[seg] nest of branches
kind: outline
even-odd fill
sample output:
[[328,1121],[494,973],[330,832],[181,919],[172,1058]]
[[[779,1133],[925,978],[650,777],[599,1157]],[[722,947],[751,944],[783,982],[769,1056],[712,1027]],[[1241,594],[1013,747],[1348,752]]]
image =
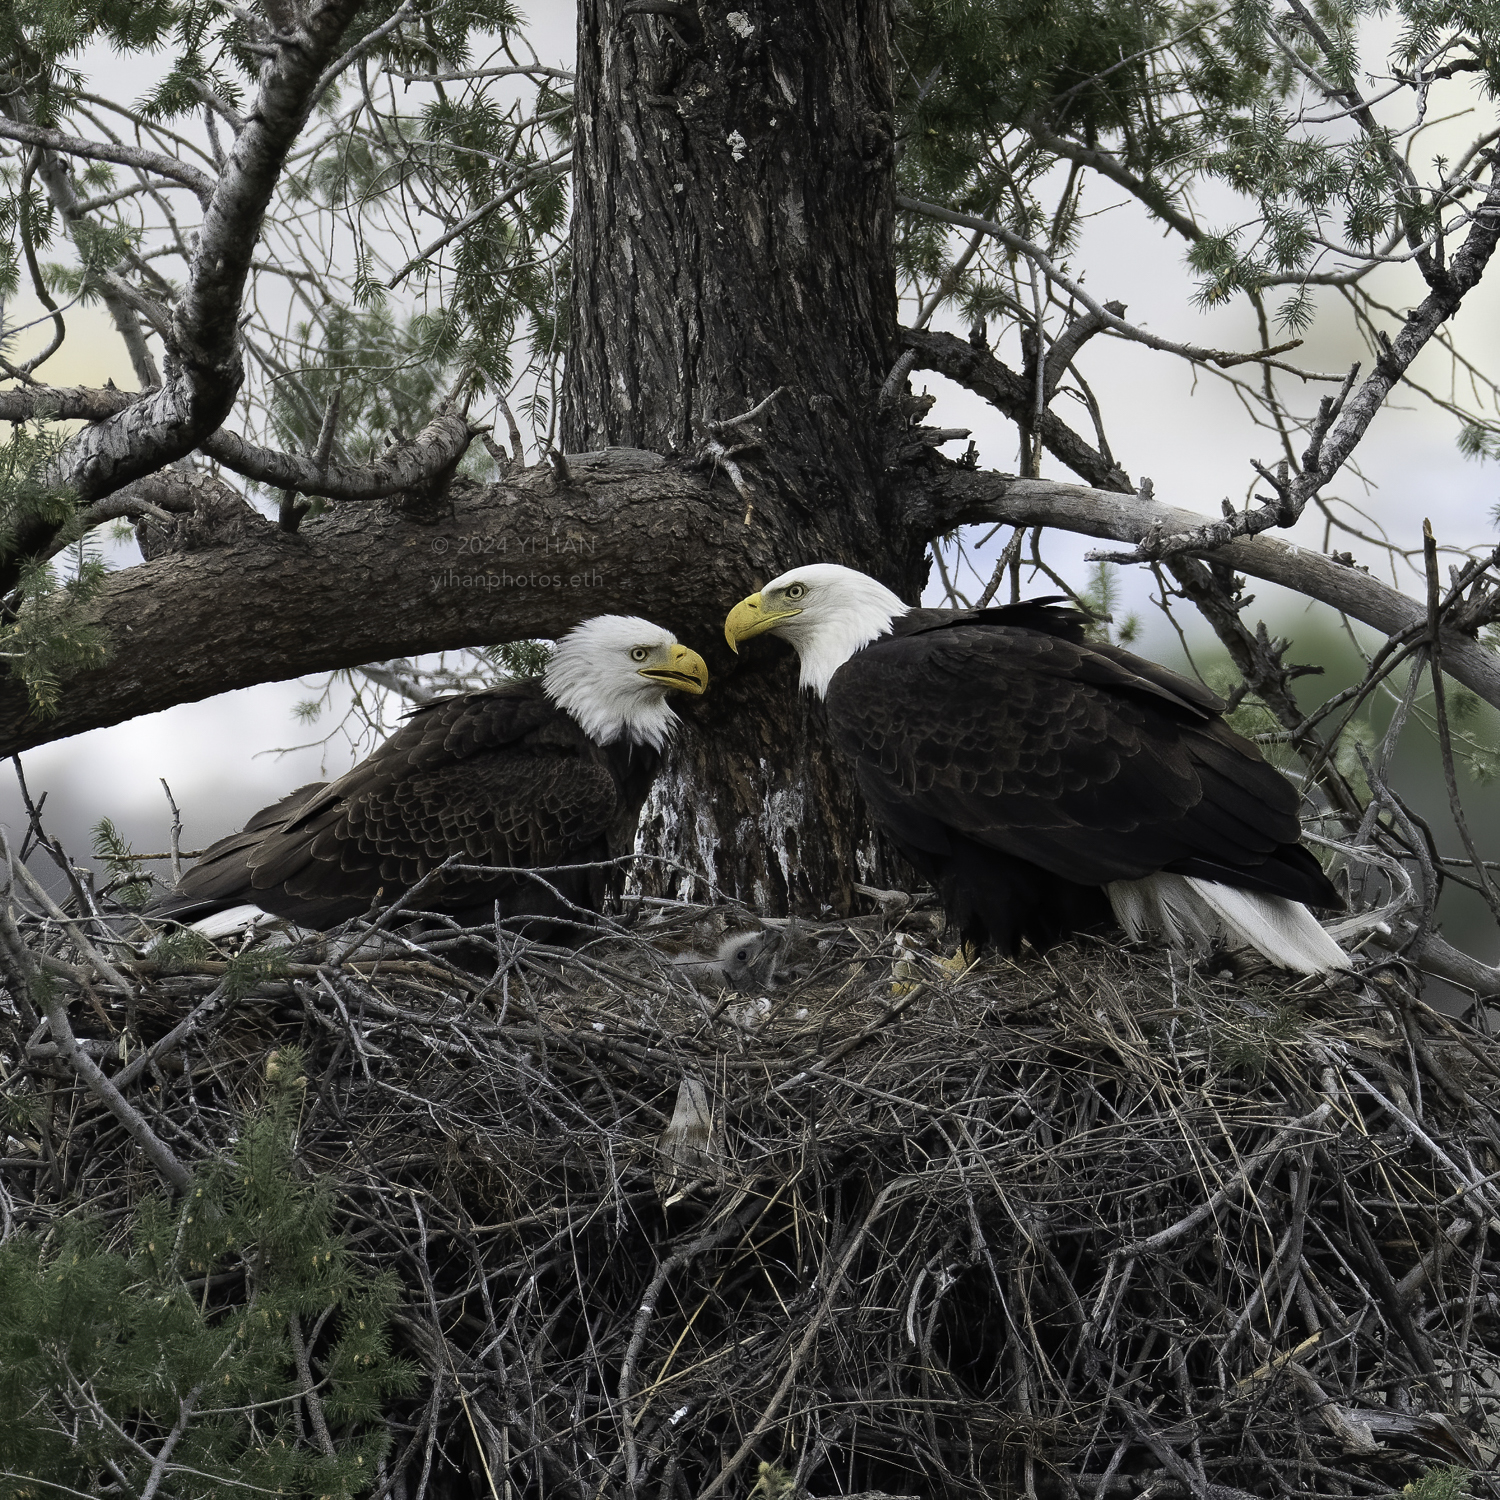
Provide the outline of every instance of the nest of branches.
[[[342,957],[337,943],[213,960],[114,959],[115,991],[82,929],[17,901],[11,931],[7,1089],[37,1106],[3,1153],[7,1236],[87,1209],[120,1216],[157,1185],[142,1155],[141,1127],[175,1159],[229,1151],[276,1055],[300,1047],[306,1083],[295,1136],[298,1168],[334,1184],[338,1224],[354,1252],[400,1278],[393,1337],[419,1378],[383,1403],[384,1441],[368,1494],[682,1498],[824,1495],[1255,1496],[1491,1493],[1500,1392],[1500,1265],[1487,1246],[1500,1204],[1500,1047],[1483,1030],[1428,1009],[1393,968],[1323,986],[1086,942],[1019,963],[990,960],[958,978],[935,965],[936,915],[895,901],[886,916],[772,933],[778,972],[756,971],[745,994],[676,950],[754,923],[743,914],[662,901],[568,954],[492,933],[471,935],[457,967],[451,935]],[[116,1103],[46,1026],[27,1029],[13,948],[23,943],[96,1074],[117,1081]],[[328,1329],[297,1343],[310,1443]],[[235,1299],[234,1278],[218,1276],[200,1294]]]

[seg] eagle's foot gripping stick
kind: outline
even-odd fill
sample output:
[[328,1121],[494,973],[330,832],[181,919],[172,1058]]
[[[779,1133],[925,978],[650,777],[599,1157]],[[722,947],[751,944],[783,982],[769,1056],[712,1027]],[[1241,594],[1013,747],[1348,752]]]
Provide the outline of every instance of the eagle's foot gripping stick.
[[942,978],[951,982],[963,978],[978,962],[981,951],[978,944],[964,940],[951,958],[928,959],[927,955],[917,956],[920,950],[909,949],[904,943],[898,945],[898,956],[893,967],[892,994],[898,996],[911,992],[919,982],[917,970],[924,960],[934,963],[943,973]]

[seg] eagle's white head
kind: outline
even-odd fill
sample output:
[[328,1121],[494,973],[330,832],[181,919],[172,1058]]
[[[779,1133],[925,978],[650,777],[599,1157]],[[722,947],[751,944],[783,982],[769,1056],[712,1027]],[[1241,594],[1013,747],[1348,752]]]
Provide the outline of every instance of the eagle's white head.
[[801,669],[800,682],[823,699],[833,674],[858,650],[891,631],[892,622],[910,609],[895,593],[871,577],[839,564],[812,564],[786,572],[735,606],[726,619],[725,632],[730,647],[737,652],[741,641],[770,632],[787,640],[799,654]]
[[665,697],[674,689],[697,695],[707,690],[707,667],[697,653],[677,643],[670,632],[639,617],[606,615],[581,623],[558,641],[543,678],[546,695],[571,715],[596,744],[607,745],[622,737],[660,749],[678,722]]

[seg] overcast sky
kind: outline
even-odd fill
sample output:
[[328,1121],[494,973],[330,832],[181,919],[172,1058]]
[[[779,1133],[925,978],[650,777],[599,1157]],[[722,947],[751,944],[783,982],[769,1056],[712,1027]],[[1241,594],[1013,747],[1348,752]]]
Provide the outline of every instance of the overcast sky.
[[[22,757],[33,795],[48,793],[49,824],[82,854],[86,829],[108,814],[141,849],[164,849],[168,818],[159,778],[166,778],[184,812],[186,846],[199,847],[241,825],[250,813],[294,786],[347,769],[352,754],[344,741],[277,754],[322,732],[295,723],[291,706],[309,695],[306,685],[276,683],[225,695],[33,750]],[[1082,363],[1105,412],[1113,452],[1133,477],[1151,476],[1159,500],[1214,515],[1223,497],[1244,501],[1252,457],[1273,464],[1279,455],[1266,433],[1252,430],[1236,396],[1222,383],[1167,355],[1096,337]],[[1430,516],[1441,540],[1472,546],[1494,538],[1491,512],[1500,496],[1498,469],[1462,459],[1454,445],[1454,421],[1404,399],[1381,413],[1358,454],[1365,483],[1345,473],[1332,492],[1365,508],[1404,545],[1419,545],[1422,516]],[[1169,338],[1225,349],[1253,349],[1258,339],[1249,309],[1236,305],[1207,314],[1194,309],[1180,247],[1112,189],[1096,182],[1083,206],[1091,216],[1072,266],[1097,298],[1125,301],[1131,320]],[[1015,470],[1016,432],[980,400],[937,376],[918,374],[912,383],[940,397],[929,422],[972,428],[982,467]],[[117,339],[97,314],[74,312],[71,339],[47,372],[58,384],[135,384]],[[1294,358],[1306,369],[1343,373],[1354,360],[1368,361],[1346,317],[1322,317]],[[530,7],[532,39],[542,60],[570,66],[573,49],[573,7],[552,0]],[[134,100],[150,85],[142,64],[91,47],[81,56],[99,91]],[[1150,577],[1137,569],[1121,580],[1129,608],[1141,610],[1145,630],[1140,649],[1180,666],[1178,641],[1146,602]],[[1500,276],[1493,275],[1463,309],[1461,322],[1473,347],[1493,346],[1500,331]],[[1097,544],[1052,533],[1047,544],[1049,561],[1082,585],[1082,553]],[[1256,609],[1283,630],[1311,606],[1258,584]],[[1413,272],[1384,271],[1386,299],[1400,306],[1421,294]],[[1473,118],[1442,124],[1427,143],[1429,155],[1472,133]],[[19,802],[9,777],[0,782],[0,821],[19,831]],[[1443,363],[1429,351],[1417,372],[1438,386],[1447,383]],[[1309,515],[1294,535],[1305,544],[1322,547],[1321,525]],[[1327,386],[1308,386],[1298,400],[1310,411]],[[1236,211],[1227,198],[1206,207],[1229,218]],[[1042,471],[1049,477],[1072,478],[1050,462]],[[1081,407],[1070,418],[1089,431]]]

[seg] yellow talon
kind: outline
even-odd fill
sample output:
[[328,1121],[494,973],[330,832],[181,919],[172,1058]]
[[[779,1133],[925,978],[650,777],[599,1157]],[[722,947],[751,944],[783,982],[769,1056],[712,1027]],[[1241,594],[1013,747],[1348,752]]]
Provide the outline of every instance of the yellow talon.
[[[898,939],[897,960],[893,968],[892,994],[898,996],[910,993],[916,987],[917,961],[905,951],[907,945],[904,939]],[[953,958],[931,960],[954,980],[959,979],[978,963],[980,952],[978,944],[966,941],[961,943]]]
[[939,966],[953,975],[954,979],[961,977],[978,963],[980,952],[979,945],[969,941],[962,941],[952,958],[937,960]]

